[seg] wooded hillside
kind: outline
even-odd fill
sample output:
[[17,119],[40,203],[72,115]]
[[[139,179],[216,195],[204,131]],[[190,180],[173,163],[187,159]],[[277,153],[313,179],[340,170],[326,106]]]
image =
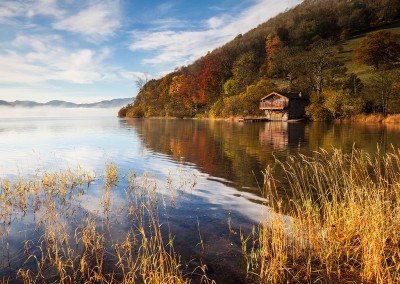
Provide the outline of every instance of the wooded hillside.
[[[162,116],[190,117],[199,116],[225,117],[261,114],[258,108],[259,99],[273,90],[292,91],[300,91],[311,95],[311,103],[306,112],[312,119],[324,119],[345,117],[362,112],[381,112],[385,114],[400,111],[400,105],[395,103],[400,95],[399,72],[399,49],[396,44],[400,47],[400,2],[396,0],[361,1],[335,0],[306,0],[292,9],[280,14],[254,29],[204,56],[188,66],[184,66],[162,78],[148,81],[141,89],[133,104],[122,108],[119,113],[120,117],[139,117]],[[382,60],[377,63],[366,59],[370,50],[381,50],[382,43],[387,43],[387,50],[380,54]],[[380,30],[385,30],[388,34],[376,33]]]

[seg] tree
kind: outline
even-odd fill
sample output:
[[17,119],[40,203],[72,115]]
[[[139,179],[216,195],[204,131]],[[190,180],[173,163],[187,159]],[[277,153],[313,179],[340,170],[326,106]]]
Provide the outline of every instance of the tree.
[[148,82],[149,80],[149,76],[147,72],[142,73],[139,77],[139,75],[135,76],[138,78],[135,80],[135,84],[139,90],[143,88]]
[[369,66],[373,66],[377,70],[383,66],[395,62],[399,59],[400,55],[400,35],[392,33],[391,32],[383,30],[368,34],[362,41],[361,45],[355,52],[353,59],[358,64],[364,64]]
[[391,113],[400,113],[400,82],[394,82],[392,85],[392,93],[391,97],[390,102],[388,105],[388,112]]
[[195,79],[192,83],[196,90],[194,94],[192,94],[192,99],[196,104],[201,105],[205,105],[208,103],[214,103],[223,92],[223,72],[221,72],[221,63],[217,55],[213,54],[208,54],[206,57],[202,58],[198,64],[196,72],[190,75]]
[[[326,72],[328,69],[337,71],[342,74],[344,72],[339,68],[342,64],[338,60],[336,57],[336,52],[333,46],[333,42],[329,41],[320,41],[312,46],[311,50],[303,54],[303,60],[305,67],[307,70],[309,79],[312,85],[313,90],[316,94],[317,98],[322,93],[327,75]],[[330,76],[333,77],[335,76],[335,72],[333,73],[331,72]]]
[[244,91],[250,85],[257,79],[258,75],[258,68],[256,55],[250,51],[243,54],[238,57],[233,64],[232,71],[233,76],[231,78],[224,86],[225,92],[230,92],[229,95],[234,95]]
[[317,95],[314,91],[310,97],[310,103],[306,108],[306,115],[314,121],[321,121],[330,120],[332,119],[332,115],[330,111],[325,107],[324,102],[320,94]]
[[[140,75],[141,76],[137,75],[136,77],[135,84],[136,86],[139,90],[140,92],[143,88],[144,91],[144,89],[147,84],[149,80],[148,76],[149,77],[147,72],[145,72]],[[142,96],[143,102],[145,102],[145,96]]]
[[356,74],[352,73],[350,75],[349,74],[343,84],[342,89],[345,90],[349,90],[351,95],[354,97],[355,97],[359,96],[361,92],[364,87],[364,85],[361,80]]
[[331,114],[333,118],[340,118],[349,117],[355,114],[361,113],[364,107],[364,103],[361,97],[352,97],[349,91],[343,90],[337,91],[330,89],[324,91],[323,95],[324,99],[323,105]]
[[373,92],[379,95],[378,101],[380,101],[380,109],[385,116],[388,112],[389,104],[392,102],[393,96],[395,93],[395,87],[400,75],[398,71],[389,71],[387,70],[385,71],[376,72],[371,79],[371,83],[370,87]]
[[266,48],[267,62],[266,60],[267,68],[267,73],[270,74],[275,70],[275,64],[274,62],[276,57],[279,53],[281,50],[283,46],[283,44],[280,39],[279,36],[272,36],[270,33],[267,37],[266,42]]
[[298,55],[301,53],[301,49],[296,47],[285,47],[280,50],[280,52],[274,57],[276,72],[281,76],[287,80],[287,91],[291,93],[294,83],[294,82],[301,73],[304,73],[304,65],[302,62],[302,58]]

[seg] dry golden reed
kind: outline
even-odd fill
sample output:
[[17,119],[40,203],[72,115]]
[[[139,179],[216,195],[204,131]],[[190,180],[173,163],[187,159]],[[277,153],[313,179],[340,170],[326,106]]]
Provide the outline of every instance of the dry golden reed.
[[[269,196],[273,209],[265,220],[251,236],[246,237],[242,234],[243,251],[247,261],[248,280],[265,283],[400,283],[400,150],[393,149],[389,152],[385,153],[378,149],[376,154],[372,156],[354,148],[350,154],[344,154],[340,149],[334,149],[330,152],[321,150],[310,156],[289,156],[286,161],[276,161],[275,166],[266,169],[264,189]],[[283,198],[276,193],[281,191],[287,189],[287,197]],[[278,170],[284,175],[277,177],[275,173]]]
[[[168,224],[163,225],[159,217],[160,207],[167,205],[161,201],[169,198],[159,195],[157,181],[145,175],[138,179],[134,173],[128,175],[125,187],[126,202],[121,209],[113,205],[113,188],[119,185],[118,168],[115,164],[107,164],[105,170],[104,185],[100,191],[103,195],[99,203],[103,207],[94,212],[88,211],[80,206],[80,196],[89,193],[90,185],[94,179],[94,175],[80,169],[57,172],[39,172],[30,179],[19,177],[12,181],[6,179],[0,180],[0,222],[4,230],[0,230],[0,236],[8,251],[8,233],[13,223],[22,220],[25,214],[34,214],[34,239],[26,238],[22,244],[25,260],[21,260],[17,274],[3,279],[4,283],[16,281],[23,283],[190,283],[190,278],[183,274],[179,257],[174,250],[172,234],[167,230],[162,231],[162,228],[169,228]],[[123,231],[118,225],[122,217],[129,225]],[[199,278],[200,283],[214,283],[204,275]],[[165,191],[174,194],[174,185],[170,182]],[[191,178],[187,183],[191,191],[193,183]],[[171,196],[170,201],[177,197]]]

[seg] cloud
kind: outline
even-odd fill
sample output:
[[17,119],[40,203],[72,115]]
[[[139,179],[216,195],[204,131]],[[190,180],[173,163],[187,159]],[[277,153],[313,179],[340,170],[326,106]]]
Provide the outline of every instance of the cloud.
[[223,18],[219,17],[213,17],[209,19],[206,22],[210,29],[214,29],[222,26],[226,22]]
[[2,64],[0,71],[0,83],[18,83],[35,84],[53,80],[62,81],[79,84],[85,84],[113,77],[109,70],[103,66],[103,61],[109,56],[110,52],[107,48],[102,48],[98,50],[85,49],[77,49],[71,50],[64,47],[63,40],[57,36],[41,36],[19,36],[12,42],[13,50],[5,50],[0,53],[0,60]]
[[300,0],[285,0],[281,1],[265,0],[258,0],[256,3],[235,16],[224,14],[207,19],[202,28],[195,30],[172,30],[156,31],[152,30],[142,31],[136,30],[132,32],[132,42],[129,47],[133,51],[142,50],[149,51],[153,51],[154,56],[142,59],[142,64],[161,64],[166,63],[175,65],[174,67],[185,65],[202,56],[219,46],[231,40],[240,33],[244,33],[264,22],[268,19],[290,7],[300,3]]
[[61,8],[58,0],[37,0],[33,1],[17,0],[2,0],[0,3],[0,22],[7,22],[11,20],[16,20],[19,16],[21,21],[34,18],[36,16],[41,15],[51,17],[53,29],[75,33],[82,35],[91,41],[103,41],[109,36],[113,35],[116,30],[121,26],[120,19],[120,15],[119,0],[112,1],[98,0],[83,1],[71,0],[63,3],[63,8]]
[[[141,63],[148,64],[157,64],[169,62],[175,62],[182,65],[190,62],[204,54],[210,49],[210,46],[217,46],[222,41],[219,36],[213,35],[212,31],[204,31],[200,32],[190,31],[177,32],[171,31],[162,31],[158,32],[152,32],[148,34],[147,32],[134,32],[134,38],[141,38],[129,46],[131,50],[153,50],[157,51],[155,56],[151,58],[144,58]],[[211,36],[209,39],[207,35]]]
[[86,36],[90,39],[96,41],[100,41],[113,34],[121,25],[119,13],[118,2],[105,2],[103,3],[98,3],[78,12],[78,13],[59,20],[52,25],[54,29],[67,31],[80,34]]
[[40,0],[29,2],[25,1],[9,0],[2,0],[0,3],[0,22],[6,22],[12,18],[17,17],[27,17],[31,18],[38,15],[52,16],[55,17],[61,17],[66,13],[57,6],[56,0]]
[[28,17],[32,17],[36,15],[43,15],[56,17],[60,17],[64,16],[65,12],[57,6],[57,1],[55,0],[39,0],[35,2],[33,3],[35,4],[27,6],[27,15]]
[[161,18],[163,19],[159,19],[153,20],[150,24],[155,27],[154,28],[153,30],[156,31],[160,31],[164,30],[182,28],[186,28],[190,26],[190,23],[186,21],[184,21],[174,18]]
[[22,13],[25,9],[24,10],[24,6],[22,3],[11,1],[5,1],[0,3],[0,22],[4,22],[9,19],[9,18],[14,17]]

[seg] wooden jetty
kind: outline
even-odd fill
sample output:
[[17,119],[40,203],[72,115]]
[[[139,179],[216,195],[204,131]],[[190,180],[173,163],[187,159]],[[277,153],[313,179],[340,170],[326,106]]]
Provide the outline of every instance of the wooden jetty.
[[263,117],[252,117],[254,118],[248,117],[250,118],[239,118],[239,122],[266,122],[270,121],[270,119]]
[[[250,123],[257,122],[266,122],[275,121],[268,118],[262,117],[251,117],[247,118],[239,118],[239,122],[252,122]],[[305,119],[307,118],[303,117],[302,118],[286,120],[285,122],[302,122],[307,120]],[[278,119],[277,121],[279,121]]]

